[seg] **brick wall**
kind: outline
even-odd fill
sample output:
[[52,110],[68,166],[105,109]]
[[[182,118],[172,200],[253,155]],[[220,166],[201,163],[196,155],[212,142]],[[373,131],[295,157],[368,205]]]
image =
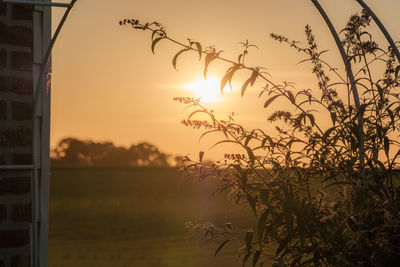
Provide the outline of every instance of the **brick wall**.
[[[5,4],[0,1],[0,165],[11,164],[32,164],[32,102],[33,96],[32,55],[33,45],[32,6],[22,5]],[[0,171],[0,267],[17,267],[30,266],[31,236],[30,228],[32,219],[31,192],[31,175],[29,171],[17,171]]]

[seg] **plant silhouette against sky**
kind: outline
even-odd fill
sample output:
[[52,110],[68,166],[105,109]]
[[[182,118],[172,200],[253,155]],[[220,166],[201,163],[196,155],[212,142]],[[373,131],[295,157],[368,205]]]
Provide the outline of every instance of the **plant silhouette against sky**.
[[[193,180],[216,179],[221,183],[216,192],[226,192],[233,202],[247,207],[253,212],[255,229],[244,229],[232,223],[217,227],[211,222],[197,220],[186,224],[190,232],[202,232],[207,239],[219,241],[216,256],[223,247],[232,242],[243,242],[240,254],[244,266],[250,260],[254,266],[269,262],[276,266],[293,266],[304,265],[327,266],[395,266],[400,264],[400,192],[398,172],[400,152],[399,134],[400,128],[399,67],[391,48],[381,49],[368,29],[371,18],[368,12],[364,11],[359,15],[352,15],[341,33],[341,43],[345,47],[347,71],[350,65],[355,74],[355,82],[359,90],[360,107],[356,106],[351,98],[352,90],[345,71],[333,66],[323,58],[327,51],[320,51],[310,25],[305,26],[306,43],[302,44],[281,35],[271,34],[272,38],[296,50],[307,58],[301,62],[309,62],[318,86],[314,89],[299,89],[291,82],[275,83],[260,66],[252,67],[246,65],[245,61],[253,45],[246,41],[242,43],[243,51],[235,60],[224,58],[215,47],[203,47],[201,43],[188,38],[187,44],[169,37],[164,27],[158,22],[141,24],[137,19],[127,19],[119,22],[138,30],[151,31],[152,47],[153,54],[157,45],[166,39],[181,48],[172,60],[173,68],[177,65],[179,56],[187,52],[196,52],[199,58],[205,57],[204,78],[210,64],[216,60],[224,61],[228,67],[221,80],[221,92],[239,70],[249,71],[249,78],[242,83],[241,96],[257,81],[265,83],[258,96],[265,97],[264,108],[268,107],[279,98],[284,99],[291,106],[286,110],[277,110],[268,115],[267,119],[276,129],[276,135],[268,134],[263,129],[246,129],[235,122],[233,116],[223,120],[202,104],[200,99],[177,96],[176,100],[192,108],[192,112],[182,123],[186,126],[205,129],[203,135],[218,134],[222,138],[213,146],[228,143],[237,145],[241,152],[225,155],[222,160],[213,165],[201,163],[204,153],[200,153],[199,161],[185,158],[182,166],[184,178]],[[209,119],[204,120],[194,119],[201,114]]]

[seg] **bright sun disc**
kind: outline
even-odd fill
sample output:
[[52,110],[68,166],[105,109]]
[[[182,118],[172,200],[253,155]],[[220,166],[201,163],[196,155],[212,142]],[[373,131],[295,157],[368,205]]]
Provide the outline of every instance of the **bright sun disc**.
[[206,81],[203,77],[195,81],[188,83],[184,85],[184,88],[192,91],[196,94],[195,97],[197,98],[201,97],[201,100],[207,102],[213,102],[220,101],[222,100],[222,96],[220,90],[220,80],[214,77],[208,77]]

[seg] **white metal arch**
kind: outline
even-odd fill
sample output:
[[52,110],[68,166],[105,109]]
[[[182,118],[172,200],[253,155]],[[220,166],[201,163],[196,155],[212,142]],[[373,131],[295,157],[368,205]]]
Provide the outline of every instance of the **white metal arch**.
[[[50,158],[49,160],[50,104],[50,91],[48,87],[51,59],[51,51],[64,24],[70,12],[77,0],[73,0],[69,3],[57,3],[50,0],[2,0],[6,3],[34,5],[34,60],[33,73],[34,77],[33,122],[33,165],[0,165],[0,170],[28,170],[32,171],[32,186],[31,190],[32,196],[32,252],[31,265],[35,267],[47,267],[48,227],[49,180]],[[352,90],[355,104],[357,108],[360,106],[358,92],[354,80],[354,76],[345,59],[344,50],[339,37],[335,29],[328,16],[320,4],[318,0],[310,0],[314,5],[326,23],[334,39],[346,67],[346,72],[348,76]],[[380,20],[363,0],[355,0],[363,8],[367,10],[386,38],[393,50],[398,61],[400,62],[400,53],[390,35]],[[51,25],[51,7],[59,7],[66,8],[65,12],[55,32],[53,37],[51,37],[51,28],[45,26]],[[362,128],[362,121],[359,123]]]

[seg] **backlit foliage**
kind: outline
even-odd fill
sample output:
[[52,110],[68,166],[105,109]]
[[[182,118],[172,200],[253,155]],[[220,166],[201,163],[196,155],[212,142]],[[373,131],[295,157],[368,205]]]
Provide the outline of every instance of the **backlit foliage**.
[[[240,240],[244,243],[240,253],[243,264],[285,266],[313,265],[318,266],[396,266],[400,264],[400,192],[398,172],[400,152],[399,134],[400,128],[399,67],[395,61],[392,49],[381,49],[368,31],[371,16],[365,11],[360,15],[353,15],[341,33],[342,42],[347,54],[347,65],[345,70],[336,69],[323,59],[324,51],[320,51],[310,26],[305,27],[306,41],[304,45],[277,34],[271,34],[272,38],[298,51],[310,65],[318,85],[312,89],[300,89],[290,82],[276,83],[268,78],[262,67],[251,67],[244,64],[252,45],[247,41],[242,43],[244,50],[235,61],[223,58],[215,47],[204,47],[190,38],[186,44],[169,37],[161,24],[155,22],[142,24],[136,19],[120,21],[120,25],[129,25],[135,28],[152,32],[152,52],[161,40],[168,40],[183,48],[173,57],[172,64],[176,67],[178,57],[185,52],[197,52],[199,57],[205,57],[204,74],[206,78],[208,66],[215,60],[224,61],[228,66],[221,80],[221,92],[238,70],[248,70],[249,76],[241,88],[242,96],[258,80],[265,84],[259,96],[266,99],[263,107],[267,107],[277,99],[284,99],[293,109],[274,111],[267,117],[272,126],[279,121],[276,135],[269,135],[261,129],[246,129],[235,122],[233,116],[223,120],[201,104],[200,99],[176,98],[176,100],[192,108],[192,112],[182,123],[187,126],[206,131],[201,135],[220,134],[223,138],[213,146],[228,143],[236,144],[241,152],[237,154],[226,154],[224,159],[213,165],[202,164],[203,152],[197,161],[185,158],[183,166],[183,177],[193,180],[216,179],[221,182],[217,192],[226,192],[234,203],[245,205],[253,212],[256,229],[245,229],[229,223],[223,226],[216,226],[210,222],[197,221],[188,223],[187,227],[193,232],[202,232],[206,237],[220,242],[215,255],[233,240]],[[344,73],[351,68],[355,71],[356,86],[360,94],[360,108],[356,107],[352,99],[352,86]],[[199,114],[207,115],[208,120],[195,120]]]

